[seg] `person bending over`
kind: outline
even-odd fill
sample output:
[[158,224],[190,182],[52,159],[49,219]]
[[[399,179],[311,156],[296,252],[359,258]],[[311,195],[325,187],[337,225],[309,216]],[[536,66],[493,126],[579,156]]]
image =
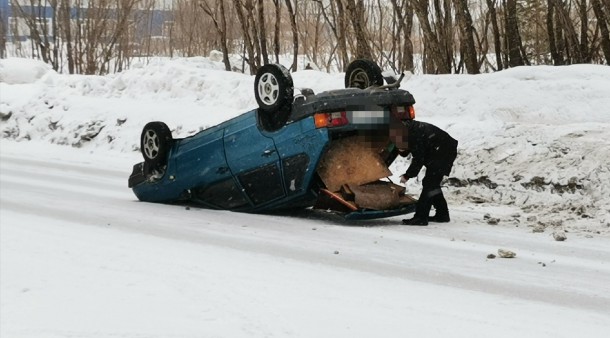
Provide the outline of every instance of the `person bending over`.
[[[403,219],[403,225],[428,225],[428,221],[437,222],[450,222],[448,207],[440,186],[443,176],[449,175],[456,157],[458,141],[453,138],[446,132],[434,125],[416,120],[402,120],[407,136],[407,151],[401,152],[402,156],[412,155],[412,160],[405,174],[401,175],[400,183],[406,183],[409,179],[417,176],[423,166],[427,169],[422,184],[422,191],[416,206],[415,216],[411,219]],[[429,217],[429,213],[433,205],[436,211],[435,216]]]

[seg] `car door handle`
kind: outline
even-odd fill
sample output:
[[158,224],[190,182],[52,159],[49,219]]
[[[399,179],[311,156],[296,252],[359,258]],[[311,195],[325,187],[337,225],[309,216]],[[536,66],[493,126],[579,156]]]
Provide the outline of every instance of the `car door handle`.
[[261,156],[265,157],[269,157],[270,156],[275,152],[277,151],[275,149],[271,150],[268,149],[263,152]]
[[218,174],[223,174],[229,171],[229,167],[219,167],[216,172]]

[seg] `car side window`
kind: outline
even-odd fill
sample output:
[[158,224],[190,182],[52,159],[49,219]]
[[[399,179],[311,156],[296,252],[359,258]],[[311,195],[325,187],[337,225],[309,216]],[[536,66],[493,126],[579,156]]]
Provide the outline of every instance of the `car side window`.
[[235,209],[248,204],[248,202],[240,190],[235,183],[234,179],[232,177],[225,180],[214,184],[204,189],[197,189],[194,193],[195,198],[205,203],[221,209]]
[[281,175],[277,163],[272,163],[248,172],[238,175],[239,180],[246,193],[252,202],[256,205],[284,196],[284,191],[282,186]]
[[303,189],[303,185],[304,177],[307,171],[309,164],[309,157],[306,153],[301,153],[283,160],[284,182],[288,195],[301,191]]

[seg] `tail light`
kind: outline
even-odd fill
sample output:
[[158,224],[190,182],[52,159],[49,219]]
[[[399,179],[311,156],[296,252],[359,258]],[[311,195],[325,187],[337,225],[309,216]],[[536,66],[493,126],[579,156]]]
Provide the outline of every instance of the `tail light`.
[[396,117],[401,120],[410,119],[415,119],[415,111],[414,107],[412,105],[408,106],[392,106],[391,110],[395,117]]
[[315,114],[314,116],[315,128],[327,128],[338,127],[343,126],[349,124],[349,121],[344,110],[343,112],[319,113]]

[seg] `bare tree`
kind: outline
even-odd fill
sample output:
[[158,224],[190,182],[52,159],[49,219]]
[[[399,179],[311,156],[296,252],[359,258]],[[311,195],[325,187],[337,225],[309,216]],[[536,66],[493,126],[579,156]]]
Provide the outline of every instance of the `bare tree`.
[[[339,69],[345,70],[349,61],[346,38],[347,20],[345,16],[345,11],[341,0],[331,0],[328,5],[324,4],[322,0],[314,0],[319,4],[321,12],[333,35],[336,40],[336,45],[332,49],[337,51],[339,58],[337,61]],[[326,67],[328,68],[332,58],[329,58]]]
[[256,64],[255,58],[254,47],[252,41],[250,30],[250,23],[245,14],[243,10],[244,8],[249,13],[251,13],[253,8],[252,0],[233,0],[235,10],[237,14],[238,19],[241,25],[242,32],[242,36],[244,41],[244,54],[247,50],[248,57],[245,59],[249,66],[251,74],[255,74],[257,69]]
[[256,20],[255,12],[256,8],[254,0],[251,0],[246,8],[246,18],[248,22],[248,26],[250,29],[251,37],[251,41],[255,51],[254,56],[254,60],[255,68],[253,69],[254,73],[262,65],[261,62],[262,50],[260,40],[260,28]]
[[[496,70],[532,63],[539,64],[610,63],[610,0],[489,0],[483,1],[460,0],[272,0],[174,0],[169,13],[156,7],[154,0],[21,0],[12,2],[14,12],[26,26],[33,57],[40,58],[61,72],[65,67],[69,73],[102,74],[127,68],[132,56],[169,55],[191,56],[208,54],[211,49],[221,49],[225,69],[232,70],[229,55],[243,54],[242,72],[247,62],[252,75],[262,63],[279,62],[281,52],[293,55],[291,70],[297,70],[299,55],[304,55],[320,68],[344,70],[351,58],[365,58],[375,60],[384,68],[415,70],[414,53],[422,54],[422,69],[424,73],[480,72],[482,68]],[[163,34],[152,32],[159,29],[159,16],[169,21],[163,23]],[[0,39],[6,36],[7,22],[0,24]],[[0,40],[0,57],[6,55],[6,41]],[[495,63],[486,55],[493,45]],[[11,26],[11,33],[23,28]]]
[[225,66],[225,70],[231,71],[231,66],[229,58],[229,51],[227,43],[227,28],[225,11],[224,2],[223,0],[214,0],[215,6],[213,9],[210,5],[209,1],[202,1],[198,4],[203,10],[212,20],[219,36],[218,44],[220,45],[223,55],[223,62]]
[[578,36],[574,25],[570,18],[569,12],[565,5],[561,0],[555,0],[554,7],[557,14],[558,20],[557,24],[565,35],[566,49],[567,56],[571,63],[579,63],[584,61],[584,57],[581,52],[581,48]]
[[74,74],[76,69],[75,60],[75,55],[73,47],[73,36],[71,26],[70,8],[70,4],[69,0],[61,0],[58,17],[61,23],[61,30],[63,34],[66,48],[66,55],[68,66],[68,70],[69,74]]
[[296,0],[295,1],[295,7],[290,0],[285,0],[291,27],[292,31],[293,41],[293,62],[291,67],[292,71],[297,71],[298,59],[299,44],[298,33],[298,29],[296,23],[296,17],[297,11]]
[[281,1],[279,0],[273,0],[274,2],[275,13],[274,36],[274,50],[275,62],[279,64],[280,44],[280,35],[281,13]]
[[355,57],[373,60],[373,58],[370,43],[366,29],[366,25],[364,15],[364,4],[363,0],[346,0],[346,8],[356,40],[356,44]]
[[500,37],[500,32],[497,18],[496,9],[496,0],[486,0],[490,15],[491,19],[494,41],[494,47],[496,59],[497,66],[497,70],[503,70],[502,53],[502,47]]
[[398,39],[393,39],[393,41],[402,41],[402,50],[401,48],[398,68],[410,71],[414,71],[413,52],[413,45],[411,37],[413,24],[413,13],[409,1],[402,1],[399,4],[397,0],[393,0],[391,1],[393,8],[397,23],[399,28],[396,34]]
[[474,42],[474,29],[469,9],[467,0],[454,0],[454,4],[456,8],[456,16],[460,31],[461,48],[464,53],[464,57],[467,71],[471,74],[479,74],[479,69],[477,59],[477,55]]
[[555,0],[547,0],[547,8],[546,25],[550,52],[554,65],[562,65],[564,62],[562,57],[559,52],[557,47],[556,36],[555,24],[554,19],[554,12],[555,14],[554,8]]
[[320,44],[321,40],[321,33],[323,25],[323,20],[321,11],[318,4],[314,1],[302,3],[297,16],[297,23],[299,38],[299,46],[301,49],[301,53],[306,55],[310,61],[317,65],[319,53],[322,53]]
[[[434,73],[448,74],[451,70],[446,58],[446,54],[442,51],[445,49],[441,47],[441,42],[433,30],[429,20],[428,1],[426,0],[412,0],[414,10],[419,20],[421,29],[423,33],[425,50],[425,58],[430,55],[433,66],[432,68]],[[424,61],[428,63],[428,60]]]
[[[610,65],[610,35],[608,26],[609,18],[604,10],[602,3],[598,0],[592,0],[592,5],[597,19],[597,23],[600,29],[601,35],[601,44],[603,53],[606,60],[606,64]],[[610,5],[606,5],[606,11],[610,11]]]
[[261,51],[263,62],[263,64],[268,64],[269,62],[268,54],[267,49],[267,37],[265,19],[265,11],[264,4],[263,0],[258,0],[257,4],[258,10],[258,40],[261,47]]
[[507,43],[509,59],[509,66],[512,67],[520,66],[525,64],[525,62],[521,52],[521,42],[518,25],[517,16],[517,4],[516,0],[507,0],[505,3],[506,10],[505,19]]
[[8,23],[4,20],[5,16],[0,9],[0,58],[4,58],[7,56],[6,49],[6,39],[8,28]]
[[587,63],[591,61],[591,56],[589,52],[588,43],[589,38],[588,34],[589,22],[588,24],[587,4],[587,0],[580,0],[577,5],[580,22],[580,42],[579,46],[581,59],[580,58],[580,62],[585,62]]
[[[29,30],[32,47],[33,57],[37,57],[41,59],[46,63],[51,64],[54,70],[59,70],[59,60],[55,56],[59,54],[56,51],[56,45],[50,39],[55,39],[57,31],[55,23],[53,32],[49,25],[49,21],[46,17],[46,4],[39,0],[30,0],[29,3],[23,4],[17,1],[13,2],[13,8],[18,16],[23,19]],[[54,23],[57,10],[57,4],[54,0],[51,5],[53,9],[53,16],[50,18]]]

